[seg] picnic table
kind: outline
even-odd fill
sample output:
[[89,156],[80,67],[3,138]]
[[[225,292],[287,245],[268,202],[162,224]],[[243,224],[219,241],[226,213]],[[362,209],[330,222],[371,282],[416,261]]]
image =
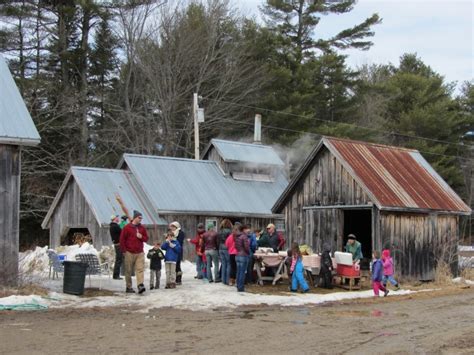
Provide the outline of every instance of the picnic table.
[[[280,279],[288,279],[288,275],[286,263],[285,263],[287,256],[281,255],[278,253],[254,253],[255,264],[257,273],[257,285],[263,286],[264,281],[271,281],[274,286]],[[272,268],[276,270],[273,276],[266,276],[262,275],[262,270],[263,268],[267,269]]]

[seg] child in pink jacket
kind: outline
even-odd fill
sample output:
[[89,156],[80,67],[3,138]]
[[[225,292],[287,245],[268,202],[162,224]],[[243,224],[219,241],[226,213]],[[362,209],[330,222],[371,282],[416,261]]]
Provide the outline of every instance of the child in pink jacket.
[[386,249],[385,248],[382,252],[383,272],[383,277],[382,282],[384,287],[386,287],[387,283],[389,280],[391,284],[395,286],[398,291],[399,287],[399,283],[394,279],[393,274],[394,276],[394,271],[393,260],[390,255],[390,250]]

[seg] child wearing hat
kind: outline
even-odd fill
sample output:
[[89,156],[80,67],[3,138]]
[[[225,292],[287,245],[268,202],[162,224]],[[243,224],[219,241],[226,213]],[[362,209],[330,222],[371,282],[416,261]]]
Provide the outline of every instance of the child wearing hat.
[[150,259],[150,290],[159,289],[160,285],[160,282],[162,265],[161,261],[165,258],[164,253],[160,247],[160,243],[155,243],[152,249],[149,250],[147,254],[147,258]]
[[177,240],[173,232],[168,232],[166,235],[166,241],[162,244],[161,249],[166,251],[165,256],[165,260],[166,284],[165,289],[171,289],[176,288],[176,264],[179,259],[181,250],[181,245]]

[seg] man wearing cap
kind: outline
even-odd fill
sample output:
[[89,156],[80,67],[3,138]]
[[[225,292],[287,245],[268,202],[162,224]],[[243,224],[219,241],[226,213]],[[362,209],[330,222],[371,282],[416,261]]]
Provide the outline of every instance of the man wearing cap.
[[120,276],[120,270],[122,263],[123,256],[120,247],[120,237],[122,229],[120,228],[119,223],[120,220],[118,215],[112,215],[111,219],[110,228],[109,230],[114,247],[115,251],[115,258],[113,274],[113,278],[118,280],[122,279]]
[[[205,245],[205,253],[207,264],[206,268],[207,270],[207,278],[209,282],[221,282],[220,278],[219,269],[219,252],[218,254],[219,246],[219,240],[217,232],[215,231],[215,227],[213,223],[208,223],[207,228],[207,232],[205,232],[203,236]],[[214,278],[212,277],[212,273],[211,264],[214,268]]]
[[258,247],[271,247],[275,253],[276,252],[281,251],[285,244],[285,239],[282,233],[276,231],[276,227],[272,222],[266,226],[266,231],[262,233],[262,235],[258,241]]
[[135,211],[133,213],[132,221],[123,228],[120,238],[120,248],[124,255],[126,290],[127,293],[136,293],[132,287],[132,270],[134,270],[137,278],[137,284],[138,292],[142,294],[145,290],[144,283],[144,251],[143,244],[148,241],[148,237],[146,229],[141,225],[142,217],[142,213]]
[[349,233],[347,242],[345,247],[345,251],[352,254],[352,258],[353,262],[357,262],[361,260],[363,257],[361,249],[361,243],[356,240],[356,236],[354,234],[350,234]]

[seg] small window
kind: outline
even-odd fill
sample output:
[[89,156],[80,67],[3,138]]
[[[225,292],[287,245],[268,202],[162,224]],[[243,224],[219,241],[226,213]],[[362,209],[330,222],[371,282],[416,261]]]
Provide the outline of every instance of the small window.
[[275,222],[275,226],[277,231],[281,231],[284,232],[285,230],[285,221],[283,220],[278,220],[276,221]]
[[214,228],[217,232],[217,219],[209,218],[211,219],[206,219],[205,222],[205,227],[207,231],[208,229],[208,225],[212,223],[214,226]]

